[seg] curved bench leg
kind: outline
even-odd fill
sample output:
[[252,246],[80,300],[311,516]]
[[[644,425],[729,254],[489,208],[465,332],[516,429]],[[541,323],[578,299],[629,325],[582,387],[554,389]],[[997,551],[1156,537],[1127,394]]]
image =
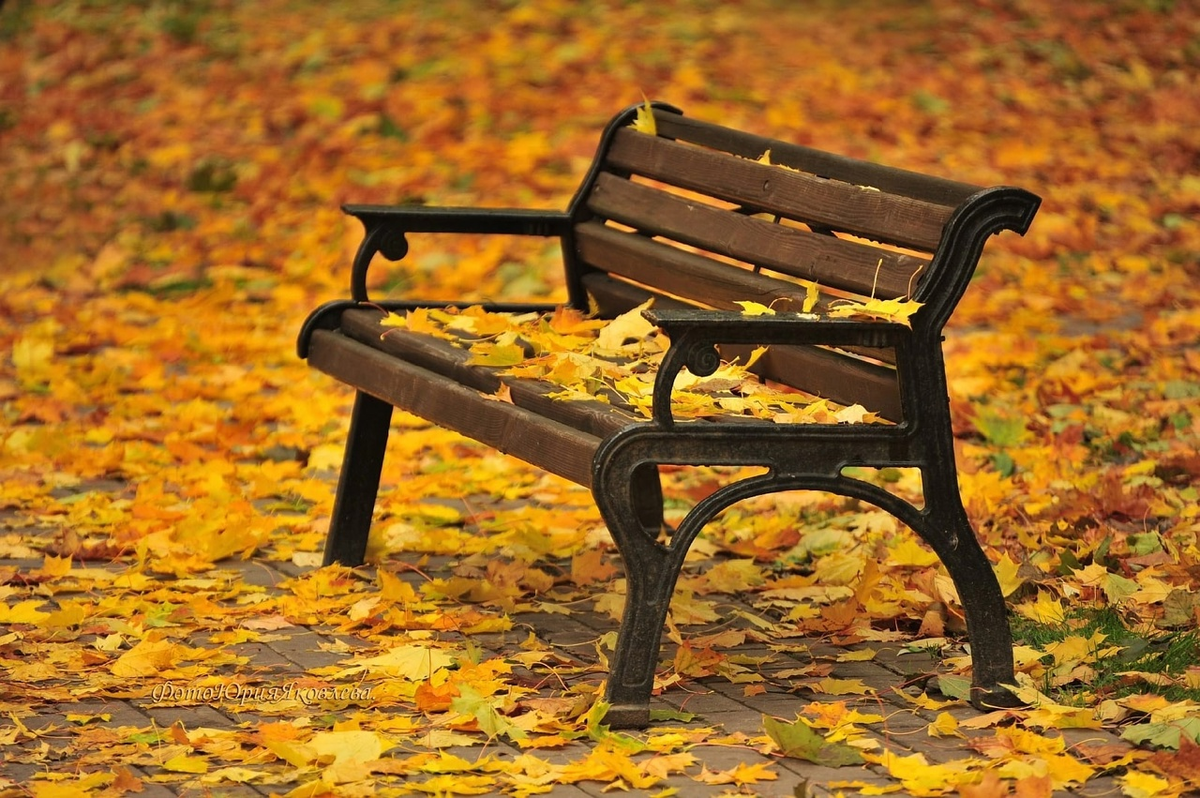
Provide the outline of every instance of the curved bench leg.
[[324,565],[338,563],[349,566],[359,566],[364,560],[393,410],[392,405],[359,390],[356,397],[324,554]]
[[682,562],[683,553],[656,541],[662,522],[661,490],[656,467],[642,465],[621,476],[618,468],[608,483],[596,485],[594,491],[598,506],[621,555],[627,579],[627,595],[605,697],[610,706],[605,721],[614,728],[645,727],[649,722],[649,702],[668,609]]
[[971,647],[972,673],[971,703],[980,710],[1020,706],[1020,700],[1002,685],[1014,683],[1014,665],[1011,633],[1008,621],[1007,606],[992,566],[983,551],[963,507],[955,484],[953,494],[945,490],[929,513],[926,530],[918,530],[939,556],[957,589],[964,609]]

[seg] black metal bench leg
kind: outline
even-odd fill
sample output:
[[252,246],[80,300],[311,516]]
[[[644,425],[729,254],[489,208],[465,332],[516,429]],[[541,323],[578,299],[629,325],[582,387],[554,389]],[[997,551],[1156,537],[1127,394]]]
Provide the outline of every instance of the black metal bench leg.
[[[682,553],[659,543],[656,539],[662,522],[661,493],[656,468],[652,478],[647,466],[640,466],[621,478],[614,472],[615,486],[595,485],[595,496],[607,526],[620,551],[627,578],[626,603],[608,679],[605,700],[611,705],[604,721],[614,728],[640,728],[649,724],[649,704],[665,621],[682,559]],[[652,510],[653,501],[659,501],[657,513]]]
[[356,397],[324,555],[324,565],[338,563],[349,566],[359,566],[364,560],[393,410],[392,405],[359,390]]
[[992,566],[981,548],[955,489],[952,503],[944,498],[942,506],[930,513],[927,540],[934,547],[957,588],[965,612],[971,647],[973,677],[970,700],[975,707],[982,710],[1020,706],[1022,702],[1002,685],[1015,683],[1011,632],[1008,621],[1007,606]]

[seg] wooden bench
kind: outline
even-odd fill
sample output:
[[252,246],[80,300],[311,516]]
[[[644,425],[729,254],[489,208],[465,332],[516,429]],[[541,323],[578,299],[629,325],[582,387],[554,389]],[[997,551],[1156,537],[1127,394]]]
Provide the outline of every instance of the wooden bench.
[[[358,389],[326,549],[326,563],[360,564],[364,557],[393,405],[590,488],[627,569],[628,594],[606,695],[615,727],[649,723],[649,702],[667,610],[686,551],[703,526],[721,510],[747,497],[797,488],[829,491],[875,504],[914,529],[941,558],[961,596],[973,658],[973,704],[1011,707],[1012,645],[1002,592],[960,503],[941,343],[943,327],[967,286],[988,237],[1003,230],[1027,231],[1040,198],[1016,187],[984,188],[818,151],[687,118],[670,105],[654,104],[654,132],[631,128],[640,107],[627,108],[607,125],[589,172],[566,211],[368,206],[345,207],[365,225],[365,236],[353,264],[350,299],[328,303],[310,314],[299,338],[299,353],[314,367]],[[468,364],[466,352],[434,338],[405,331],[381,338],[379,309],[368,309],[367,270],[376,253],[394,261],[406,255],[408,233],[500,233],[560,239],[570,305],[609,318],[658,297],[647,317],[672,340],[658,372],[651,421],[616,406],[547,398],[548,385]],[[771,345],[755,367],[762,376],[847,405],[858,402],[891,424],[797,424],[715,419],[683,422],[672,418],[671,389],[681,368],[708,375],[725,359],[753,345]],[[766,466],[767,473],[728,484],[698,503],[664,541],[660,465]],[[888,320],[802,315],[745,315],[736,303],[748,301],[800,310],[807,283],[815,280],[824,295],[882,299],[909,297],[924,304],[907,326]],[[920,468],[924,497],[920,507],[843,472],[848,466]],[[393,312],[467,302],[378,302]],[[492,311],[551,311],[552,304],[487,305]],[[493,400],[503,381],[510,388],[511,403]]]

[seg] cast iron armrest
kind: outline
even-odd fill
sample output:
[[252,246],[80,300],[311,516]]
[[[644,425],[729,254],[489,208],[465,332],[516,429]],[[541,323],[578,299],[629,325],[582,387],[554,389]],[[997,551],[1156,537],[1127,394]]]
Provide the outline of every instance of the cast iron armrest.
[[671,345],[658,369],[652,400],[652,414],[654,422],[663,427],[672,427],[671,398],[675,378],[685,365],[696,376],[706,376],[715,372],[720,365],[720,357],[715,344],[803,345],[896,347],[913,333],[908,327],[890,321],[822,317],[814,314],[780,313],[773,315],[748,316],[740,312],[693,309],[665,310],[650,308],[642,312],[643,316],[662,330],[671,340]]
[[565,235],[570,227],[570,216],[564,212],[520,209],[367,205],[344,205],[342,211],[361,220],[365,229],[364,238],[355,257],[351,277],[351,297],[357,301],[369,301],[366,285],[367,270],[374,255],[378,253],[393,261],[402,259],[408,252],[407,233],[469,233],[552,237]]

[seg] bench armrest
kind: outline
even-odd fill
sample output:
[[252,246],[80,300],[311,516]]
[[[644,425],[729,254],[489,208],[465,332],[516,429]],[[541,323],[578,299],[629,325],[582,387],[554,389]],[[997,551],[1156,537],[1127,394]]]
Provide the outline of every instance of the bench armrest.
[[908,327],[890,321],[820,317],[814,314],[785,314],[749,316],[739,312],[696,309],[663,310],[651,308],[642,312],[643,316],[662,330],[671,340],[671,345],[659,366],[652,399],[652,419],[661,426],[672,427],[674,422],[671,412],[671,396],[675,379],[685,365],[696,376],[706,376],[715,372],[721,363],[716,343],[884,347],[898,347],[913,334]]
[[553,237],[566,235],[570,227],[570,216],[564,212],[521,209],[493,209],[481,208],[368,205],[344,205],[342,211],[362,221],[366,232],[354,260],[351,278],[351,297],[357,301],[369,301],[366,285],[367,270],[374,255],[378,253],[393,261],[402,259],[408,252],[407,233],[467,233]]

